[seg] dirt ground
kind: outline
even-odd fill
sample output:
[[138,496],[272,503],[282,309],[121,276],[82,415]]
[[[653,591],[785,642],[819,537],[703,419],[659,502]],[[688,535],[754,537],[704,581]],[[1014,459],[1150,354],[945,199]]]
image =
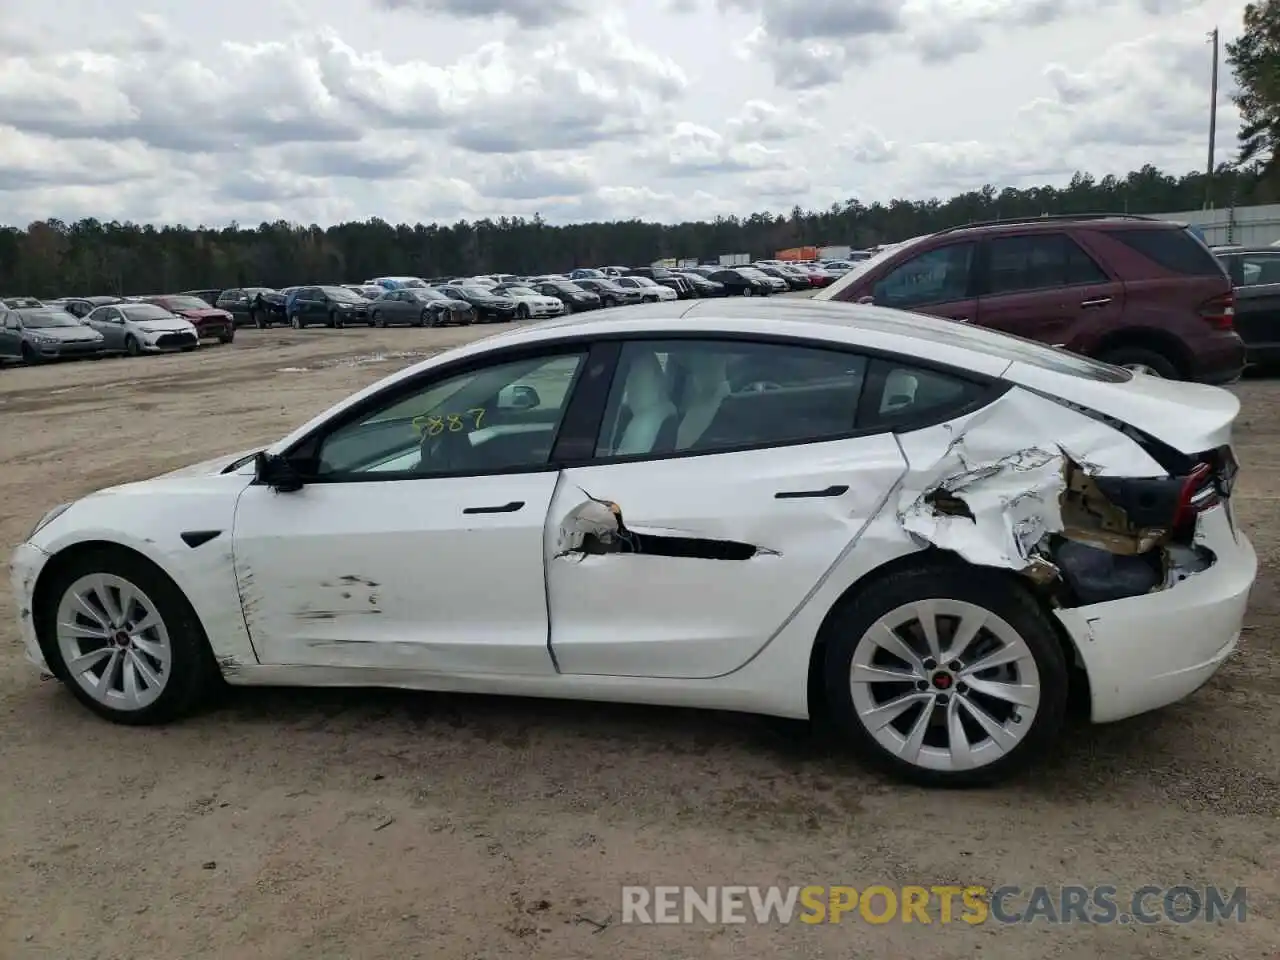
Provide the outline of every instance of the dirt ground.
[[[126,729],[100,721],[22,663],[6,581],[0,611],[0,958],[285,958],[379,960],[518,957],[707,958],[1149,958],[1153,960],[1280,957],[1280,593],[1276,577],[1280,538],[1280,381],[1252,379],[1241,384],[1239,519],[1252,535],[1263,564],[1241,650],[1212,683],[1184,704],[1118,725],[1072,731],[1063,754],[1022,782],[986,793],[931,793],[890,784],[813,737],[762,720],[687,711],[371,691],[239,691],[200,717],[165,729]],[[16,544],[47,507],[103,487],[274,439],[357,388],[476,331],[392,330],[243,331],[234,345],[183,355],[0,370],[0,545]],[[1022,926],[911,924],[622,926],[622,884],[712,884],[1086,884],[1248,887],[1250,912],[1244,924]]]

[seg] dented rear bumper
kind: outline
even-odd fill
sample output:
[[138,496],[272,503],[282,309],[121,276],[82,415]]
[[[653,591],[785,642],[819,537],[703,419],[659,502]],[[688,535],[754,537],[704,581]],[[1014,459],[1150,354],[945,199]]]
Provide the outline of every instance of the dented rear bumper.
[[1254,549],[1245,534],[1233,531],[1226,507],[1218,506],[1200,515],[1195,542],[1213,551],[1217,561],[1210,567],[1161,591],[1054,612],[1071,638],[1090,680],[1092,720],[1097,723],[1116,721],[1177,702],[1207,682],[1236,647],[1258,564]]

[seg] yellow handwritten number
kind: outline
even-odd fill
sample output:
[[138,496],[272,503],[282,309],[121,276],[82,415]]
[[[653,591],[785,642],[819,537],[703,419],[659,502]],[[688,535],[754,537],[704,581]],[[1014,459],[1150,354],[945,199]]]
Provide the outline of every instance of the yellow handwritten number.
[[[421,415],[413,418],[411,422],[413,427],[418,433],[433,437],[439,435],[447,430],[451,432],[461,432],[467,429],[467,425],[462,414],[451,413],[438,416],[434,415]],[[473,408],[466,411],[466,417],[472,418],[473,424],[472,429],[479,429],[486,412],[485,408]]]

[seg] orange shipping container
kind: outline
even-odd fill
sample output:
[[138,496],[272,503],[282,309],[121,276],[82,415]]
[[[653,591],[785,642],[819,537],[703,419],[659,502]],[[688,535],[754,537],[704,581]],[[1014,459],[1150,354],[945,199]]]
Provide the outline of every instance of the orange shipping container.
[[776,259],[784,261],[793,261],[812,260],[817,259],[818,250],[816,246],[804,246],[783,250],[777,252]]

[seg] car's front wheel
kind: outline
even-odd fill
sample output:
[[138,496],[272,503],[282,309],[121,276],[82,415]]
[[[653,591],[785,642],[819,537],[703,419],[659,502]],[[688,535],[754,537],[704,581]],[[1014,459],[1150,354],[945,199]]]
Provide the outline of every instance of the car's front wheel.
[[1063,650],[1048,617],[1022,584],[1000,571],[941,561],[891,573],[833,611],[824,628],[824,675],[831,718],[863,756],[900,778],[926,786],[973,786],[1001,780],[1042,758],[1062,728],[1067,704],[1068,670]]
[[42,594],[46,601],[36,612],[42,649],[51,669],[82,703],[104,718],[124,724],[143,725],[163,723],[189,712],[221,678],[200,622],[182,592],[170,578],[148,560],[123,549],[106,547],[84,551],[50,573],[55,579]]

